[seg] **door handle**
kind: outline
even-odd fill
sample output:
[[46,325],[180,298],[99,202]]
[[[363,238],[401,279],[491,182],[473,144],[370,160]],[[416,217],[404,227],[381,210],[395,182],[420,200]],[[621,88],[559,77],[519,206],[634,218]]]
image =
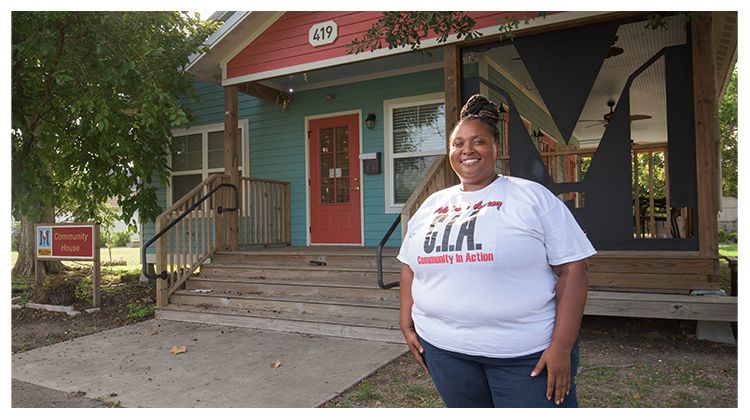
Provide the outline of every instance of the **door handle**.
[[355,186],[350,189],[353,191],[359,191],[360,189],[359,185],[358,184],[358,178],[354,178],[353,181],[355,184]]

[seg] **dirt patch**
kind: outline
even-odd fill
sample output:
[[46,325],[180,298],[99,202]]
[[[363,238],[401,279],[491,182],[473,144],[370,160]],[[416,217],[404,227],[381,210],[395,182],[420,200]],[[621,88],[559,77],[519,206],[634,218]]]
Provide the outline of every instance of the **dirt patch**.
[[[22,352],[114,328],[153,318],[153,289],[131,277],[117,276],[102,283],[102,304],[98,312],[88,313],[84,310],[92,308],[90,296],[86,295],[87,285],[82,285],[86,300],[79,300],[72,305],[76,311],[81,311],[80,315],[72,317],[64,313],[28,308],[12,309],[12,353]],[[16,294],[21,294],[24,290],[17,290]]]
[[[577,378],[579,406],[586,407],[737,407],[737,347],[703,341],[695,339],[695,322],[665,320],[586,316],[580,334],[581,356],[581,368]],[[405,354],[329,402],[323,407],[439,407],[443,405],[429,378],[413,360],[411,354]]]
[[64,392],[21,381],[12,378],[11,393],[11,407],[16,408],[102,408],[115,407],[118,405],[96,399],[88,398],[84,392]]

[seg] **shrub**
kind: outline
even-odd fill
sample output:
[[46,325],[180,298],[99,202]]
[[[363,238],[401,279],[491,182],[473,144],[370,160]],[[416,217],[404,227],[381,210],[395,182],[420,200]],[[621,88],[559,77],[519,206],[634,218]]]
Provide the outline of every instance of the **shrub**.
[[116,260],[108,261],[104,261],[100,264],[103,266],[125,266],[127,265],[127,261],[123,259],[124,260]]
[[143,319],[148,318],[154,315],[155,309],[154,305],[143,305],[135,303],[131,303],[127,305],[128,313],[127,317],[131,319]]
[[80,278],[68,277],[63,274],[60,275],[54,275],[46,277],[40,287],[34,287],[31,300],[38,303],[50,303],[58,305],[67,305],[76,300],[76,290],[80,282]]
[[113,246],[116,247],[124,247],[128,245],[130,241],[130,235],[128,231],[119,231],[114,234],[113,242]]
[[719,238],[718,238],[720,243],[737,243],[738,239],[737,232],[729,232],[723,229],[720,229],[719,232]]

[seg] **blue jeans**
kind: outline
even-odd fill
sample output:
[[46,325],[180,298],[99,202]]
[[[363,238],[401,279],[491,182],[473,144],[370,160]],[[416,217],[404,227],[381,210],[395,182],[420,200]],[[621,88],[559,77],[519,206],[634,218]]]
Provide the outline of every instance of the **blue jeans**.
[[574,408],[578,406],[576,395],[575,375],[579,364],[579,347],[577,341],[571,352],[571,391],[559,406],[546,399],[547,379],[547,370],[533,378],[529,375],[541,356],[542,352],[515,358],[492,358],[468,355],[447,351],[433,346],[420,337],[420,341],[424,348],[424,357],[434,384],[447,407],[563,407]]

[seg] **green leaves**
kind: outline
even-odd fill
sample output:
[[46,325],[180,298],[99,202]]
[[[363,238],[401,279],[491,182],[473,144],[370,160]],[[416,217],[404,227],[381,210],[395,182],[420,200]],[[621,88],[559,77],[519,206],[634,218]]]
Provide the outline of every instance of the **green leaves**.
[[192,84],[184,69],[190,55],[198,49],[214,28],[185,14],[173,12],[12,12],[12,202],[14,214],[29,213],[53,206],[82,220],[95,220],[98,206],[110,197],[117,197],[127,221],[137,209],[146,220],[159,214],[155,192],[145,185],[153,175],[162,180],[167,175],[166,159],[171,129],[188,121],[191,113],[181,105],[181,98],[191,94]]
[[734,197],[738,197],[738,83],[738,72],[736,66],[729,81],[725,94],[720,103],[719,114],[719,124],[721,147],[722,192],[724,196]]
[[[355,38],[346,47],[347,54],[357,54],[366,50],[373,51],[382,48],[384,43],[391,49],[409,46],[413,51],[421,48],[421,43],[423,39],[435,37],[438,43],[445,43],[450,35],[455,35],[457,39],[471,40],[483,35],[473,29],[477,22],[463,12],[383,12],[383,17],[370,28],[361,39]],[[521,23],[516,15],[508,15],[498,20],[498,33],[511,39]],[[545,11],[529,15],[525,13],[522,16],[523,22],[528,24],[533,19],[546,17]]]
[[360,53],[366,50],[374,51],[383,47],[384,42],[391,49],[409,46],[413,51],[421,48],[421,40],[436,35],[439,43],[445,42],[450,35],[454,33],[460,38],[471,39],[482,34],[472,30],[476,22],[462,12],[383,12],[383,17],[366,32],[362,39],[355,38],[347,47],[346,53]]

